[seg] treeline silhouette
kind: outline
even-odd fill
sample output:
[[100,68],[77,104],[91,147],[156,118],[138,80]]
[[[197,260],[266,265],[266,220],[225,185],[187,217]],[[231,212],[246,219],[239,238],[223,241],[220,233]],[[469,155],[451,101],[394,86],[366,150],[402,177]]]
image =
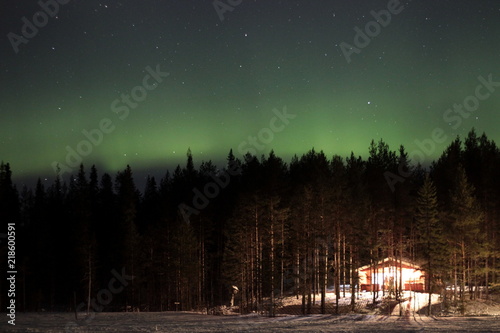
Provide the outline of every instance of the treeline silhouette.
[[[118,311],[129,310],[152,311],[205,309],[234,302],[242,313],[271,307],[281,296],[293,294],[301,298],[303,314],[310,312],[318,293],[321,298],[321,308],[324,312],[326,288],[333,286],[339,295],[339,285],[357,286],[357,268],[390,257],[413,261],[421,265],[428,274],[426,289],[445,294],[449,302],[464,302],[466,297],[474,298],[488,291],[477,287],[498,284],[500,263],[500,150],[485,134],[478,137],[473,129],[463,141],[457,137],[428,170],[410,162],[404,148],[393,152],[384,141],[371,142],[367,160],[356,156],[328,158],[324,153],[311,150],[287,164],[272,152],[267,156],[246,156],[240,161],[229,151],[226,166],[220,170],[209,160],[195,169],[190,151],[184,167],[179,166],[158,181],[150,176],[142,193],[135,186],[132,171],[128,166],[113,177],[106,173],[100,176],[95,166],[87,170],[83,166],[67,181],[58,178],[46,188],[39,179],[34,189],[18,188],[12,183],[10,165],[2,163],[0,170],[0,217],[5,231],[7,223],[16,222],[16,266],[17,270],[16,303],[18,311],[73,311],[77,306],[79,311]],[[1,239],[0,257],[7,258],[6,239]],[[6,279],[1,279],[0,290],[8,290]],[[0,306],[5,309],[7,300],[3,291]],[[239,288],[232,301],[233,286]]]

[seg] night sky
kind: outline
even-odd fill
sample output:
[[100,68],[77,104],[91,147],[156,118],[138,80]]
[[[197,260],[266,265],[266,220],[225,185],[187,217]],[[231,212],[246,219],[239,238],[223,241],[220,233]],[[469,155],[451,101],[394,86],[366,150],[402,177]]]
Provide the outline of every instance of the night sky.
[[[334,154],[367,156],[370,141],[382,138],[395,151],[402,143],[409,152],[425,150],[420,160],[425,164],[436,158],[457,135],[465,136],[473,128],[499,143],[500,82],[500,29],[500,4],[499,0],[439,1],[309,1],[235,0],[214,2],[189,0],[175,1],[146,0],[138,1],[60,1],[59,8],[47,7],[50,14],[34,14],[44,9],[35,1],[6,0],[0,6],[2,41],[0,45],[0,159],[11,164],[15,182],[28,182],[40,177],[50,182],[55,176],[54,165],[58,162],[66,176],[79,159],[68,159],[68,150],[77,152],[86,167],[96,164],[98,171],[114,173],[130,164],[138,179],[147,174],[163,176],[166,170],[185,163],[187,149],[191,149],[196,164],[210,159],[221,167],[231,147],[238,158],[251,147],[260,155],[273,150],[288,162],[294,154],[300,155],[312,148],[323,151],[330,157]],[[415,142],[429,140],[436,129],[442,142],[421,149]],[[355,39],[356,27],[373,35]],[[35,32],[23,26],[35,21],[40,25]],[[473,111],[454,109],[453,104],[464,104]],[[257,148],[251,146],[249,136],[256,137]],[[372,11],[382,13],[377,24]]]

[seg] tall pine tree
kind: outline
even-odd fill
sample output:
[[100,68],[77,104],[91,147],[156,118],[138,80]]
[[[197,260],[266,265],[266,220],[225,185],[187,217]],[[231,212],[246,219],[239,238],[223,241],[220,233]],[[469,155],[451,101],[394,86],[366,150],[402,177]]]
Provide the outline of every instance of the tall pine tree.
[[418,192],[416,211],[415,215],[417,234],[417,244],[418,253],[424,261],[423,269],[426,273],[426,286],[429,293],[428,304],[428,315],[431,315],[431,303],[432,293],[437,281],[442,280],[448,258],[448,254],[446,241],[439,218],[437,193],[434,185],[428,174]]

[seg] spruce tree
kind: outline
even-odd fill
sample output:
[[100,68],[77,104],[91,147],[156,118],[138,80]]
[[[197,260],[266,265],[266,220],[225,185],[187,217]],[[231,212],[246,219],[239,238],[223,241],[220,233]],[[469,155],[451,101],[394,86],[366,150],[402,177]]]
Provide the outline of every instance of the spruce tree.
[[418,192],[415,217],[417,233],[417,245],[418,253],[425,263],[423,267],[426,274],[426,279],[427,289],[429,293],[427,314],[431,315],[431,300],[433,288],[436,280],[442,278],[448,257],[446,242],[439,218],[437,193],[433,182],[428,174]]
[[464,312],[465,288],[466,282],[469,278],[467,266],[467,261],[479,253],[484,241],[484,233],[481,232],[480,227],[483,217],[483,215],[475,196],[475,187],[469,183],[465,170],[460,164],[457,170],[454,188],[451,193],[451,209],[450,214],[452,221],[453,230],[455,237],[455,242],[458,246],[457,253],[461,260],[461,263],[456,263],[457,267],[461,267],[461,279],[460,298],[462,305],[462,312]]

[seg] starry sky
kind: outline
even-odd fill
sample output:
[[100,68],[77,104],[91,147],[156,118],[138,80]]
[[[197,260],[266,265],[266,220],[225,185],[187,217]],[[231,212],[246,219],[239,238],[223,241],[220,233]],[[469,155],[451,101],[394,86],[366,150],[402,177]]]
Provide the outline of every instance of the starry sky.
[[[221,165],[232,147],[238,157],[251,148],[259,154],[266,154],[272,149],[288,162],[294,154],[300,155],[312,148],[323,151],[330,157],[334,154],[367,156],[370,140],[384,139],[394,151],[402,144],[425,164],[436,158],[456,135],[465,136],[472,127],[496,141],[500,141],[498,127],[500,96],[500,2],[491,0],[390,1],[300,0],[240,0],[201,1],[133,0],[96,1],[42,0],[46,8],[35,1],[4,0],[0,6],[2,41],[0,45],[0,159],[11,164],[15,180],[27,182],[40,177],[49,181],[55,176],[54,166],[58,163],[64,176],[76,171],[75,165],[81,160],[87,167],[96,163],[99,172],[115,172],[130,164],[138,178],[148,174],[159,176],[185,162],[187,148],[191,149],[196,165],[205,159]],[[416,141],[429,143],[435,130],[440,132],[440,141],[421,148]],[[465,103],[466,110],[453,108]]]

